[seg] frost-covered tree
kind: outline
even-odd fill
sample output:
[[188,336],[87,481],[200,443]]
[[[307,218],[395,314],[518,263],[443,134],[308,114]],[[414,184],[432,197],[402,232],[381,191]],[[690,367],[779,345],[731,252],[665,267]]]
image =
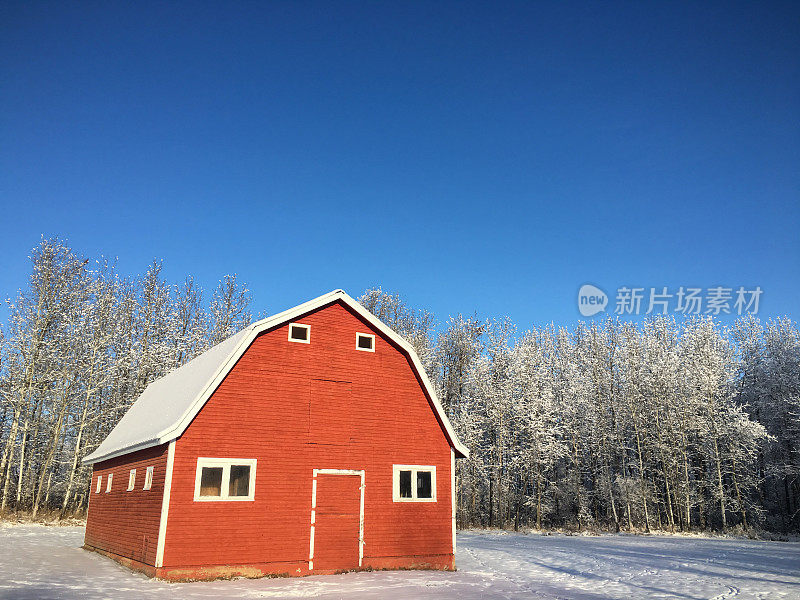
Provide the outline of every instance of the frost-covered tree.
[[518,527],[521,517],[519,507],[523,504],[534,511],[536,528],[541,529],[545,515],[551,513],[553,491],[557,483],[556,476],[558,463],[567,458],[569,451],[564,422],[551,380],[548,356],[552,356],[552,331],[528,332],[514,348],[512,362],[514,389],[519,416],[518,459],[521,486],[519,490],[515,526]]
[[237,275],[226,275],[220,282],[214,293],[209,309],[209,342],[211,346],[215,345],[249,325],[252,321],[252,316],[248,308],[251,302],[250,292],[247,287],[237,282]]
[[415,310],[408,307],[399,295],[385,292],[380,288],[372,288],[365,291],[358,299],[361,304],[404,338],[414,348],[422,363],[429,372],[433,369],[434,352],[431,336],[434,325],[434,316],[429,312],[422,310]]
[[[147,384],[204,351],[217,337],[249,323],[249,292],[231,276],[214,296],[215,305],[207,309],[202,304],[202,293],[189,278],[180,288],[163,281],[161,263],[154,260],[142,278],[129,279],[118,276],[115,265],[104,260],[91,263],[58,240],[44,240],[32,252],[29,284],[9,301],[10,317],[0,339],[0,506],[31,511],[34,515],[43,508],[60,510],[62,514],[86,507],[89,470],[80,465],[82,457],[102,440]],[[209,330],[207,323],[218,324]]]
[[[456,316],[439,326],[431,313],[408,306],[399,296],[376,289],[366,290],[359,301],[414,346],[458,435],[471,452],[469,458],[457,462],[458,526],[654,529],[686,530],[763,527],[783,531],[800,531],[800,335],[795,321],[775,319],[763,324],[751,316],[740,319],[728,330],[709,318],[675,319],[657,316],[637,324],[607,318],[559,328],[549,325],[519,332],[511,320]],[[4,510],[58,510],[63,515],[86,508],[90,472],[80,460],[104,438],[145,386],[250,323],[250,292],[234,275],[224,277],[205,304],[203,292],[190,276],[177,286],[165,281],[160,261],[153,261],[141,277],[123,277],[109,261],[90,262],[58,240],[43,240],[32,253],[30,282],[9,301],[10,317],[0,328],[0,503]]]
[[[470,457],[457,463],[460,526],[607,527],[614,529],[700,529],[761,526],[776,529],[797,528],[798,492],[798,340],[796,324],[788,320],[772,321],[766,328],[749,318],[742,319],[729,331],[709,318],[677,320],[657,315],[638,324],[610,319],[557,329],[549,325],[519,334],[509,320],[450,319],[441,330],[431,325],[430,343],[434,359],[425,366],[461,440],[471,449]],[[373,290],[364,296],[365,305],[401,333],[409,329],[401,315],[415,314],[397,297]]]

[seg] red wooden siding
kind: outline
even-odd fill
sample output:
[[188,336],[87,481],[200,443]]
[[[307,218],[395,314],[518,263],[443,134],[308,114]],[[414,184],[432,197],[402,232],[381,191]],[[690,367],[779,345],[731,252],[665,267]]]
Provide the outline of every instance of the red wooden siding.
[[[104,461],[94,464],[86,527],[85,542],[87,546],[129,558],[150,565],[155,564],[166,467],[167,445],[162,445]],[[147,466],[154,466],[153,479],[151,489],[143,490]],[[136,468],[135,488],[128,492],[129,471]],[[105,493],[109,474],[113,472],[112,489],[110,493]],[[102,476],[101,493],[96,493],[98,476]]]
[[308,442],[316,444],[331,444],[335,445],[348,444],[359,437],[356,427],[357,416],[355,413],[356,407],[352,400],[352,383],[348,381],[332,381],[321,379],[310,379],[309,406],[309,431]]
[[[407,357],[342,303],[334,303],[295,320],[311,326],[311,344],[287,342],[289,323],[258,336],[176,443],[172,486],[164,558],[165,569],[209,565],[272,565],[271,571],[301,575],[308,570],[313,468],[365,470],[364,567],[436,565],[452,566],[450,446]],[[195,502],[193,498],[197,457],[258,459],[253,502]],[[437,502],[399,503],[392,502],[392,464],[435,465]],[[355,347],[355,331],[376,334],[375,352],[358,351]],[[127,474],[118,487],[124,490]]]

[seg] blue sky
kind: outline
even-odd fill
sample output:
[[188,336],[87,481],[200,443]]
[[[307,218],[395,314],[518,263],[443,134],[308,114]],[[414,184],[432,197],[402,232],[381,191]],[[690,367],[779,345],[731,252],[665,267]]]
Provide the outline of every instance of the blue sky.
[[166,277],[176,281],[192,273],[205,288],[212,288],[221,275],[234,271],[250,284],[258,311],[275,312],[337,287],[355,294],[379,284],[443,319],[452,314],[509,315],[522,326],[577,321],[576,290],[588,281],[611,293],[620,286],[762,287],[760,316],[800,315],[800,3],[322,3],[23,3],[5,2],[0,9],[0,197],[4,227],[0,242],[0,292],[5,298],[25,283],[28,253],[42,235],[60,237],[85,254],[117,256],[123,273],[141,273],[155,256],[164,260]]

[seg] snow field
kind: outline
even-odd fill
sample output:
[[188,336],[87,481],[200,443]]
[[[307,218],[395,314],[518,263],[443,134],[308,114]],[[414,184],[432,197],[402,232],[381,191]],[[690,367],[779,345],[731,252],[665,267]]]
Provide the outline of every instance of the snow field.
[[709,599],[747,598],[764,599],[800,598],[800,544],[793,542],[773,542],[723,538],[615,535],[589,536],[539,535],[471,531],[458,534],[457,572],[398,571],[351,573],[342,575],[284,579],[260,579],[170,584],[138,575],[99,555],[81,550],[84,528],[22,525],[0,528],[0,599],[29,600],[96,598],[151,600],[178,598],[193,600],[209,598],[303,598],[363,600],[436,598],[468,600],[575,599],[579,600],[659,598]]

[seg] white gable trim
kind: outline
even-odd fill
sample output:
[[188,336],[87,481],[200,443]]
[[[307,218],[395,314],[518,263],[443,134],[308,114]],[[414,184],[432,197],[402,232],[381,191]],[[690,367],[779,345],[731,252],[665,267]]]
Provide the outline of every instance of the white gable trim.
[[83,464],[91,464],[142,449],[167,443],[178,438],[182,434],[210,397],[258,335],[265,331],[294,320],[302,315],[340,300],[384,335],[390,339],[408,355],[415,371],[419,377],[450,443],[459,455],[465,457],[469,455],[469,451],[458,439],[441,405],[416,353],[410,344],[342,290],[335,290],[324,295],[250,325],[245,331],[247,332],[226,359],[222,361],[215,373],[189,405],[187,409],[173,425],[161,431],[153,438],[122,448],[114,449],[98,455],[96,451],[83,459]]

